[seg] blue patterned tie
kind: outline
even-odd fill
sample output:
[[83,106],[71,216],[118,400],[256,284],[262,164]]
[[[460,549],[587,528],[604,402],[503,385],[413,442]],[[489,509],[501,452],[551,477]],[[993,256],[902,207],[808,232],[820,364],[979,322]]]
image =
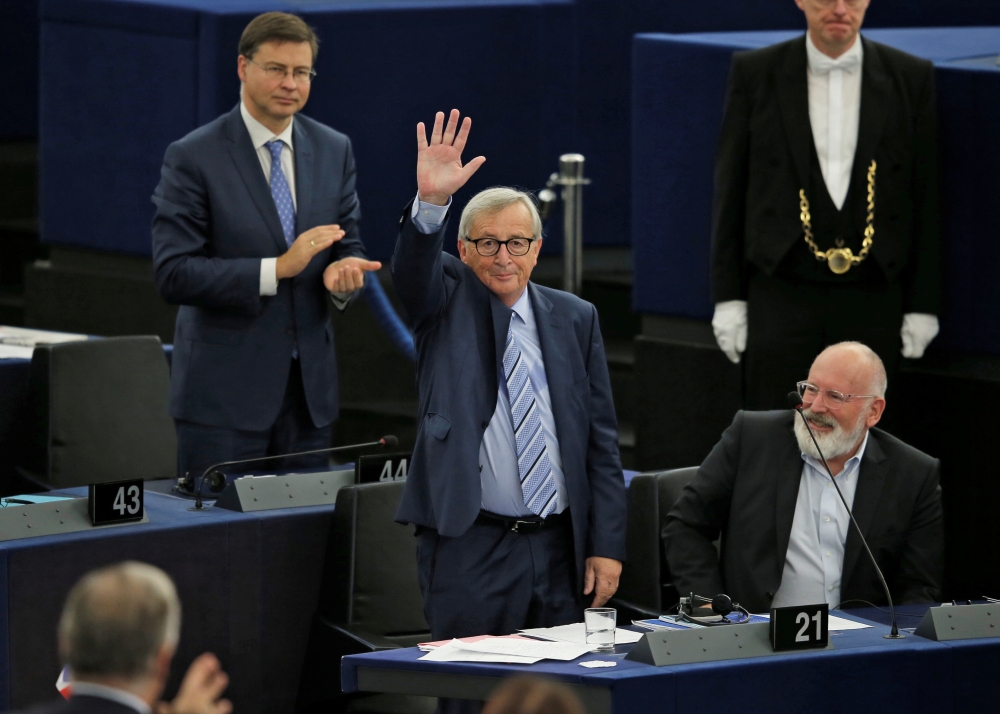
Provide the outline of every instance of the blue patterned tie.
[[545,438],[532,385],[525,362],[510,325],[507,335],[503,363],[515,436],[519,476],[525,505],[533,513],[544,518],[553,511],[557,504],[557,493],[555,480],[547,452]]
[[292,199],[291,192],[281,165],[281,155],[284,144],[281,140],[273,140],[266,143],[272,158],[272,163],[270,177],[270,190],[279,215],[286,244],[290,247],[294,241],[295,219],[295,207]]

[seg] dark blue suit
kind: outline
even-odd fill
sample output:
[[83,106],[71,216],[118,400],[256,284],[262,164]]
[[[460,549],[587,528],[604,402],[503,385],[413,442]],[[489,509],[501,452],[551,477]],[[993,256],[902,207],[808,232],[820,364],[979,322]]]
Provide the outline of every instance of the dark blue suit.
[[329,296],[322,283],[322,272],[331,262],[347,256],[365,256],[358,230],[360,212],[355,189],[355,165],[349,138],[299,113],[294,120],[296,235],[316,226],[338,223],[346,233],[343,239],[315,257],[298,277],[280,280],[276,296],[260,296],[260,259],[282,255],[287,249],[274,201],[238,106],[232,111],[169,145],[153,200],[156,207],[152,236],[155,284],[166,301],[181,305],[177,318],[172,369],[171,412],[179,420],[235,430],[258,431],[270,429],[281,410],[291,367],[293,347],[297,347],[308,413],[317,428],[331,424],[338,415],[338,385],[333,334],[328,315]]
[[[419,233],[406,211],[392,261],[393,281],[413,327],[418,355],[419,423],[416,443],[397,520],[432,530],[443,539],[457,539],[468,533],[480,515],[481,495],[479,449],[498,399],[499,366],[512,312],[485,286],[470,268],[441,249],[446,225],[433,235]],[[553,409],[572,523],[572,546],[557,556],[575,565],[574,584],[582,583],[585,559],[593,555],[625,560],[625,491],[617,444],[617,427],[603,343],[595,307],[568,293],[528,283]],[[502,577],[494,572],[484,574],[484,578]]]

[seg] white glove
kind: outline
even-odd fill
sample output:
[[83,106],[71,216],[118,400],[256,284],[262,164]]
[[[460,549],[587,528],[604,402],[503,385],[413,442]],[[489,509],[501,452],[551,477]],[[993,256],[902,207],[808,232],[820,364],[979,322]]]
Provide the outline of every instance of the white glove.
[[732,363],[739,363],[741,354],[745,351],[747,340],[748,325],[747,314],[747,302],[742,300],[731,300],[716,304],[712,321],[712,325],[715,337],[720,348]]
[[935,315],[919,313],[909,313],[904,315],[901,331],[902,345],[902,355],[907,358],[918,359],[922,357],[926,348],[939,332],[939,321]]

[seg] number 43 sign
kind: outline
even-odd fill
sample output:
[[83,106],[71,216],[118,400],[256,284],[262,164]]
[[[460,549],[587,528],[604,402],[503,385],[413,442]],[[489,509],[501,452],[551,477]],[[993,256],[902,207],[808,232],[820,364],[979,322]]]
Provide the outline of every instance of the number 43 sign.
[[133,480],[94,484],[89,486],[88,508],[92,524],[99,525],[137,521],[143,519],[144,499],[143,480],[137,479]]
[[829,633],[828,629],[829,619],[828,605],[806,605],[770,609],[770,640],[775,651],[783,651],[804,649],[827,648],[829,640]]

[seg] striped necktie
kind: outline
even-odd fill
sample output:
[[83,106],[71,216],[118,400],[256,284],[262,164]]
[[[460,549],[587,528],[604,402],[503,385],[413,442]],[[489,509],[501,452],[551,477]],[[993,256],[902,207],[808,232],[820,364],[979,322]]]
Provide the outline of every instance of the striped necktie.
[[533,513],[544,518],[554,511],[558,500],[555,480],[547,452],[546,443],[533,388],[525,361],[519,347],[511,326],[509,326],[503,360],[516,446],[519,476],[525,505]]
[[294,241],[295,219],[295,207],[292,199],[291,192],[281,165],[281,156],[284,142],[276,139],[265,143],[271,154],[272,162],[270,176],[270,190],[278,212],[286,244],[290,247]]

